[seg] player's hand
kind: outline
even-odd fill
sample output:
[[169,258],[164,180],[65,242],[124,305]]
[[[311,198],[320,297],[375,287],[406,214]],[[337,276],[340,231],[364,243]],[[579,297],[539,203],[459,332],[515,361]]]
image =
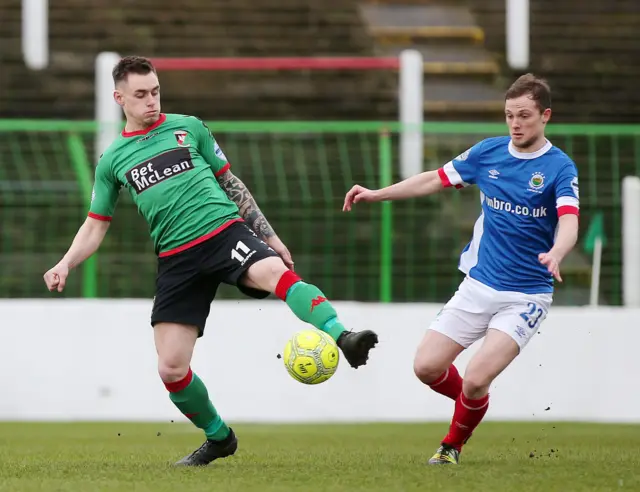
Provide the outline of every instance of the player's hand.
[[291,254],[288,249],[284,244],[277,236],[272,236],[266,243],[280,256],[287,267],[288,268],[293,271],[294,269],[294,263]]
[[560,267],[560,262],[553,254],[549,253],[539,253],[539,260],[542,264],[546,266],[548,270],[559,282],[563,282],[560,272],[559,265]]
[[62,292],[66,284],[66,280],[70,271],[68,267],[65,263],[61,262],[54,267],[48,271],[44,275],[44,280],[46,284],[49,291],[57,290],[58,292]]
[[372,202],[379,201],[377,195],[376,190],[371,190],[363,187],[359,185],[354,185],[346,194],[343,207],[343,211],[350,211],[353,204],[360,202]]

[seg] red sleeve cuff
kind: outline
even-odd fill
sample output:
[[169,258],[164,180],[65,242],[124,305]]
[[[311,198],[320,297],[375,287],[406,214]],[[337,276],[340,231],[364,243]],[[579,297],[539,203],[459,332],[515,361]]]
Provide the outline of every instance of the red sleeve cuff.
[[558,207],[557,211],[558,213],[558,217],[569,214],[579,216],[579,209],[576,207],[568,205]]
[[439,168],[438,170],[438,174],[440,178],[444,188],[455,187],[456,189],[460,189],[464,187],[463,186],[459,184],[454,186],[455,185],[452,185],[446,173],[443,168]]
[[216,178],[220,176],[230,169],[230,163],[226,163],[220,170],[215,173],[214,174]]
[[438,174],[442,183],[445,188],[452,187],[452,185],[446,173],[443,168],[439,168],[438,170]]
[[93,213],[94,212],[89,212],[88,215],[88,217],[98,220],[110,222],[112,219],[112,217],[110,216],[105,216]]

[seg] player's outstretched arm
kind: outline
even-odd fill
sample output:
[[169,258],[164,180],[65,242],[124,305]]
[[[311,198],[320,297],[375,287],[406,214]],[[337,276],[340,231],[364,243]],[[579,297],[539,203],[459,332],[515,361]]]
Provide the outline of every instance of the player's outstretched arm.
[[255,233],[281,256],[287,267],[293,268],[293,262],[291,255],[286,247],[279,238],[261,211],[252,195],[244,183],[229,170],[216,177],[220,185],[230,199],[235,202],[238,207],[240,215]]
[[547,267],[549,272],[559,281],[562,282],[562,278],[560,274],[560,264],[566,256],[574,247],[578,239],[579,223],[578,216],[573,214],[568,214],[560,216],[558,224],[558,231],[554,245],[548,253],[539,253],[539,261]]
[[105,236],[111,222],[88,217],[78,231],[68,251],[56,266],[45,273],[44,278],[46,284],[49,291],[57,290],[59,292],[63,291],[69,271],[91,256],[99,247]]
[[343,211],[351,211],[352,204],[360,202],[370,202],[389,201],[406,199],[433,194],[444,188],[442,181],[437,171],[434,170],[421,173],[389,186],[375,190],[371,190],[358,185],[353,186],[350,191],[346,194],[343,207]]

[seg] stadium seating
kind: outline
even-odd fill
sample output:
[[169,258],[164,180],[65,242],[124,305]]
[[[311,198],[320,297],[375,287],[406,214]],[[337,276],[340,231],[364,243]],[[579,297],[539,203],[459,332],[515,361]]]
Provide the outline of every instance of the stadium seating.
[[[359,18],[355,2],[334,0],[301,2],[290,0],[276,3],[263,0],[212,1],[192,0],[184,2],[176,9],[175,2],[141,1],[124,5],[119,1],[95,0],[93,9],[82,9],[83,22],[77,22],[80,3],[68,0],[50,4],[51,67],[41,73],[32,73],[23,66],[20,44],[20,0],[2,0],[6,14],[0,27],[0,43],[3,47],[3,69],[0,78],[0,114],[17,117],[54,117],[91,118],[94,110],[94,59],[97,52],[110,50],[125,54],[178,57],[237,56],[308,56],[328,54],[369,55],[372,47]],[[374,118],[380,114],[393,114],[395,110],[395,75],[384,72],[372,74],[327,72],[271,72],[205,72],[193,77],[185,73],[163,73],[166,110],[197,112],[207,118],[228,119],[259,119]],[[59,97],[69,93],[73,97]],[[185,90],[185,79],[190,82]],[[165,3],[167,10],[159,9]]]
[[430,120],[441,119],[462,121],[467,120],[481,121],[496,120],[503,113],[503,98],[502,83],[498,78],[500,69],[495,56],[487,51],[483,44],[485,33],[477,24],[469,8],[457,2],[383,0],[360,4],[362,17],[369,33],[375,42],[377,54],[396,55],[404,49],[415,49],[423,53],[425,78],[424,90],[426,118]]
[[[88,118],[93,116],[93,72],[95,55],[102,50],[158,56],[288,56],[393,54],[406,47],[416,47],[425,53],[427,111],[430,119],[495,119],[502,91],[514,75],[505,64],[505,0],[287,0],[274,3],[263,0],[188,0],[176,8],[174,2],[166,2],[167,10],[160,9],[164,2],[144,0],[132,2],[96,0],[90,10],[77,0],[54,1],[50,6],[51,66],[40,74],[28,71],[22,61],[20,34],[20,0],[0,0],[3,18],[0,24],[0,113],[9,117],[57,117]],[[577,14],[572,0],[533,0],[532,5],[532,69],[546,75],[554,85],[557,118],[567,121],[631,121],[640,108],[640,97],[635,86],[640,70],[636,62],[639,48],[640,4],[633,0],[596,0],[584,3]],[[166,103],[170,109],[204,113],[204,117],[223,119],[381,119],[397,117],[396,74],[387,72],[204,73],[189,78],[189,90],[184,90],[185,73],[165,73]],[[587,105],[574,104],[585,98],[598,102]]]
[[[640,109],[640,94],[637,90],[637,81],[640,77],[640,65],[637,61],[640,53],[640,2],[633,0],[593,0],[577,4],[571,0],[531,0],[531,70],[547,77],[552,84],[554,93],[555,120],[569,122],[637,122]],[[485,32],[485,44],[492,52],[500,54],[505,53],[505,0],[469,0],[469,4],[476,15],[476,19]]]

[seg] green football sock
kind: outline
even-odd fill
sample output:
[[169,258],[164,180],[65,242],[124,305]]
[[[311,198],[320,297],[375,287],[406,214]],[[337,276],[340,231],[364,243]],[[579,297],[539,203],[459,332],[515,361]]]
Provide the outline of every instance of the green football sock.
[[217,440],[224,440],[229,434],[229,429],[216,410],[209,398],[207,388],[199,377],[194,373],[190,369],[188,374],[183,380],[172,383],[164,383],[169,391],[169,396],[171,400],[180,411],[198,428],[203,429],[208,439]]
[[318,329],[328,333],[336,342],[339,337],[346,329],[338,319],[337,312],[320,289],[313,285],[303,282],[297,275],[292,272],[288,272],[283,275],[276,292],[279,297],[284,300],[293,312],[299,319],[312,325]]

